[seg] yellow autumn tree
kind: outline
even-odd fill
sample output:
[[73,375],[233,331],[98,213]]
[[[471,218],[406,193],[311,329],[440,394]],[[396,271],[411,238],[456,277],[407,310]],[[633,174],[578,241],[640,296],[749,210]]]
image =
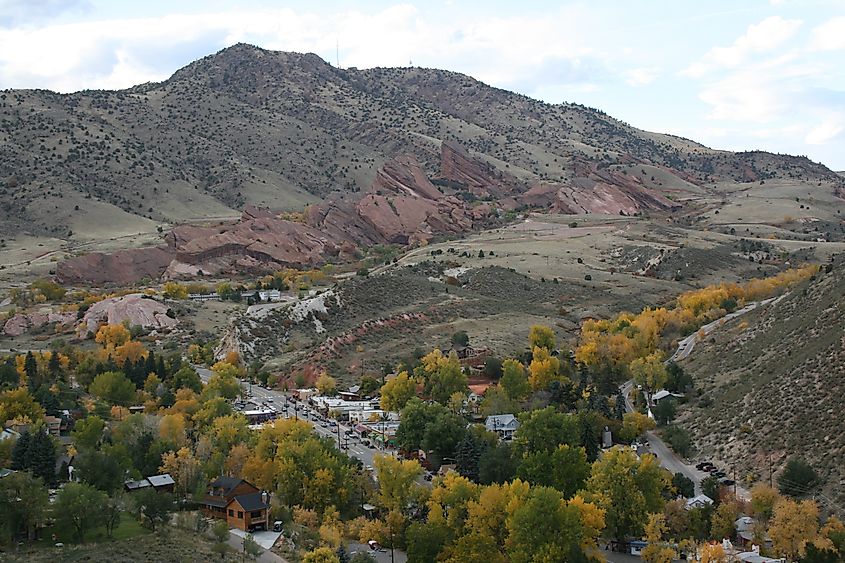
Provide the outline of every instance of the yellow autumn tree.
[[795,501],[783,498],[776,503],[768,532],[772,539],[775,550],[782,555],[792,560],[804,555],[807,544],[816,540],[819,534],[819,510],[816,502],[812,500]]
[[548,348],[542,347],[534,347],[532,360],[529,366],[529,382],[534,390],[547,389],[552,382],[559,379],[560,367],[560,362],[557,357],[552,356]]

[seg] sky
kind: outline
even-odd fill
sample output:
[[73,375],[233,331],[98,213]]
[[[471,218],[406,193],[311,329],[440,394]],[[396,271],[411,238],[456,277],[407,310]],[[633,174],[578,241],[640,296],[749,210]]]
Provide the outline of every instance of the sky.
[[670,0],[594,0],[583,2],[532,0],[293,1],[147,0],[0,0],[0,88],[44,88],[62,92],[106,88],[125,88],[142,82],[163,80],[192,61],[241,41],[268,49],[316,53],[330,63],[344,67],[413,66],[435,67],[465,73],[487,83],[552,103],[573,102],[596,108],[639,128],[680,135],[719,149],[767,151],[803,155],[837,170],[845,170],[845,0],[709,0],[705,2]]

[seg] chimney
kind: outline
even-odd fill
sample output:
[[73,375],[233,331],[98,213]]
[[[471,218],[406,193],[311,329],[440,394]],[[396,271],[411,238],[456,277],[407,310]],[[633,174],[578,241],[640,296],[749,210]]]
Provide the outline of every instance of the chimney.
[[266,491],[262,491],[261,496],[262,501],[265,505],[268,504],[268,494]]

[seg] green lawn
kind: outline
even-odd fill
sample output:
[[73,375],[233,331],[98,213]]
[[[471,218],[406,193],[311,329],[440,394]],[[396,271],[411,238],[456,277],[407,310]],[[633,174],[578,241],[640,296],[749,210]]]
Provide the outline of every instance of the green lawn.
[[[102,526],[88,530],[85,535],[85,543],[94,543],[108,541],[124,540],[133,537],[150,533],[148,529],[142,527],[140,523],[131,514],[124,512],[121,516],[120,522],[113,531],[112,538],[108,538],[104,527]],[[51,546],[58,541],[67,544],[77,543],[74,529],[60,528],[58,524],[54,524],[39,531],[39,540],[34,544],[42,547]],[[57,535],[54,541],[52,535]]]

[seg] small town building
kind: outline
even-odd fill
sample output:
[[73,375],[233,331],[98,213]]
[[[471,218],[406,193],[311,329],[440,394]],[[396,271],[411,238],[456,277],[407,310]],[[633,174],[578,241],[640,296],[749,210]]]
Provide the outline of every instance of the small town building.
[[226,476],[222,476],[208,484],[206,496],[200,501],[201,512],[209,517],[226,520],[228,525],[246,531],[251,531],[257,529],[267,530],[269,522],[269,495],[243,479]]
[[133,492],[149,488],[152,488],[159,492],[173,493],[175,489],[175,481],[169,473],[165,473],[148,477],[138,480],[129,480],[124,483],[124,489],[128,492]]
[[696,496],[687,500],[685,504],[685,509],[690,510],[700,508],[707,506],[713,505],[714,501],[708,496],[704,494],[700,494]]
[[519,427],[519,422],[515,415],[511,414],[502,414],[489,416],[485,420],[485,428],[489,431],[493,432],[499,435],[502,440],[511,440],[514,434]]
[[661,401],[666,399],[675,398],[675,399],[684,397],[682,394],[671,393],[669,390],[662,389],[654,393],[651,398],[653,404],[657,404]]
[[[759,537],[755,538],[755,528],[757,524],[756,520],[750,516],[742,516],[735,521],[735,527],[737,535],[737,540],[739,544],[745,548],[750,548],[754,545],[755,541],[759,541]],[[770,549],[773,544],[772,540],[764,530],[762,533],[765,547]]]

